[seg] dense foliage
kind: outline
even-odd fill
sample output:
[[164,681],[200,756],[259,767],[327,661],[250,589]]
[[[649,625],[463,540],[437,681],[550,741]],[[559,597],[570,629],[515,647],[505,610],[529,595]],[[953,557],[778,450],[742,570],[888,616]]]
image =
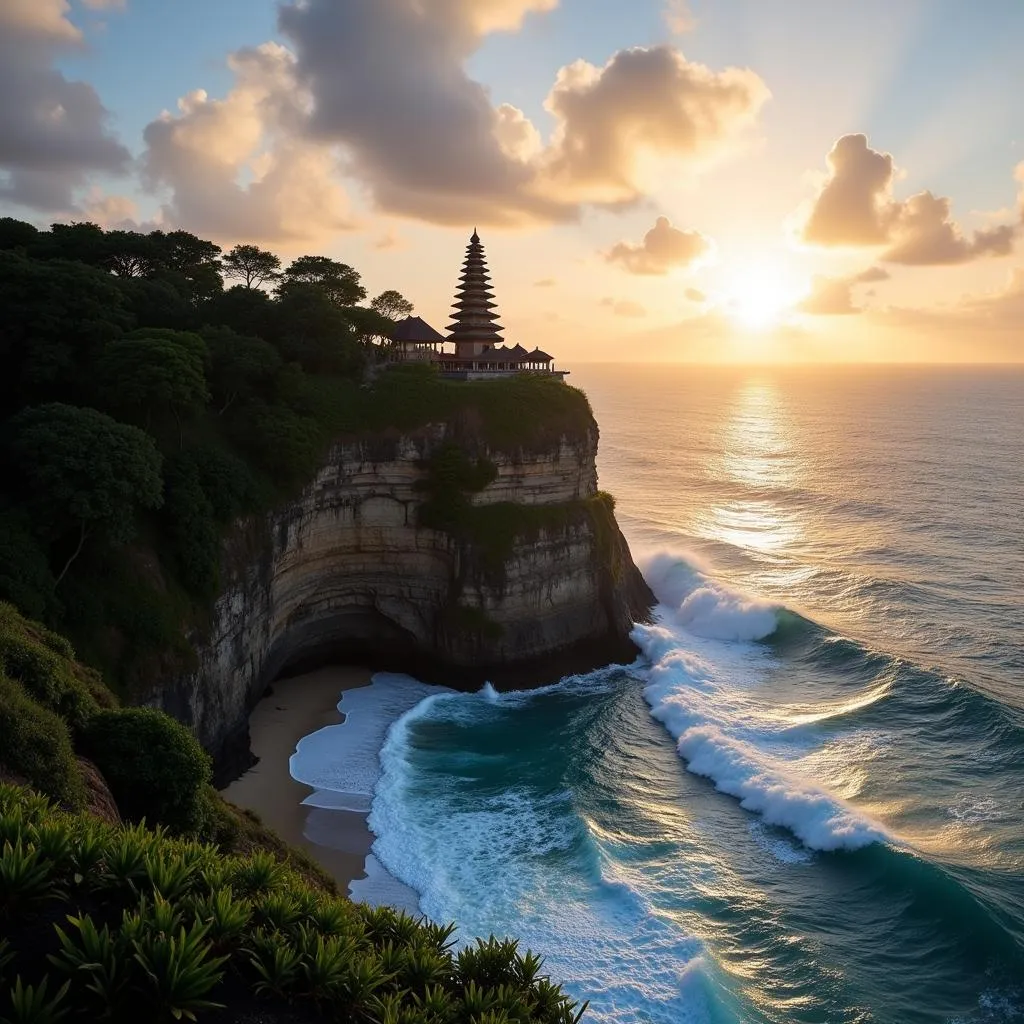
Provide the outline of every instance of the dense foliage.
[[169,837],[142,827],[116,827],[82,815],[59,812],[41,797],[17,787],[0,784],[0,1019],[20,1022],[135,1021],[209,1020],[214,1021],[362,1021],[383,1024],[575,1024],[583,1012],[543,975],[539,958],[493,938],[456,951],[452,928],[415,920],[395,910],[355,905],[320,891],[268,854],[224,856],[216,847]]
[[184,232],[105,231],[91,224],[55,225],[47,232],[8,218],[0,219],[0,352],[4,367],[0,387],[0,597],[68,635],[88,661],[103,668],[123,693],[144,684],[156,658],[189,659],[180,637],[216,590],[219,542],[226,525],[238,516],[265,508],[303,483],[344,420],[357,424],[358,417],[344,414],[359,386],[371,339],[386,335],[409,304],[391,289],[369,305],[357,270],[327,257],[303,256],[284,268],[276,255],[246,244],[223,255],[217,245]]
[[[363,372],[397,318],[411,313],[411,304],[391,289],[369,303],[357,270],[324,256],[303,256],[284,267],[276,255],[246,244],[223,254],[216,245],[185,232],[105,232],[92,224],[56,225],[47,232],[8,218],[0,219],[0,354],[6,370],[0,381],[0,597],[69,637],[84,660],[100,668],[119,693],[130,695],[148,686],[154,674],[188,670],[193,655],[184,639],[190,625],[201,625],[218,583],[220,541],[230,522],[267,509],[305,484],[334,438],[411,430],[443,420],[455,430],[457,442],[506,450],[548,450],[565,436],[584,439],[596,429],[584,395],[555,380],[523,377],[497,384],[445,382],[426,367],[395,368],[366,384]],[[434,511],[447,499],[437,490]]]
[[85,751],[103,774],[122,814],[133,820],[147,819],[165,824],[179,833],[195,833],[203,828],[204,792],[212,777],[212,762],[190,731],[164,713],[152,708],[132,707],[99,711],[91,717],[84,732],[83,745]]

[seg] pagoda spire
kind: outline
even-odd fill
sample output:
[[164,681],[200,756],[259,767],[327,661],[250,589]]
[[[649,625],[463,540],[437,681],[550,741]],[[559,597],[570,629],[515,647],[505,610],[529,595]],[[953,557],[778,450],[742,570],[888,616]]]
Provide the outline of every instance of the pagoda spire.
[[461,354],[475,355],[489,347],[496,346],[502,342],[501,333],[503,329],[497,322],[498,318],[483,246],[475,227],[467,249],[453,308],[452,322],[449,326],[449,340],[455,342]]

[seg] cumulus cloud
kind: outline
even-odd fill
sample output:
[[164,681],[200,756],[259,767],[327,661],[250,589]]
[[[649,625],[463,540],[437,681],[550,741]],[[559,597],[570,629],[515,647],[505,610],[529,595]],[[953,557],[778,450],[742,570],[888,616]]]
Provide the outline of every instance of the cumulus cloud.
[[168,189],[171,197],[162,213],[168,223],[220,239],[241,239],[268,244],[306,243],[331,237],[335,232],[351,227],[346,196],[338,177],[337,159],[329,146],[305,139],[300,129],[308,112],[308,98],[295,80],[295,58],[284,46],[271,43],[233,53],[228,62],[236,80],[225,99],[212,99],[200,89],[179,100],[177,113],[165,112],[145,129],[144,179],[153,190]]
[[526,14],[553,9],[554,0],[373,0],[305,0],[284,5],[279,14],[279,28],[295,48],[298,78],[314,100],[307,130],[317,139],[342,146],[348,158],[348,170],[367,187],[378,206],[390,212],[442,224],[552,222],[577,218],[584,203],[615,204],[634,201],[644,193],[639,173],[640,161],[654,157],[706,158],[755,118],[769,91],[752,71],[733,69],[717,72],[687,60],[670,46],[622,51],[601,68],[581,61],[562,69],[545,104],[554,119],[554,131],[547,141],[522,111],[508,104],[495,107],[487,90],[468,75],[465,66],[487,31],[515,28]]
[[886,262],[914,265],[962,264],[978,257],[1007,255],[1012,251],[1020,226],[1015,222],[979,229],[968,238],[952,218],[950,200],[925,190],[902,201],[895,199],[892,192],[895,170],[892,155],[872,150],[865,135],[855,134],[839,138],[826,158],[829,174],[816,198],[801,233],[805,241],[822,246],[888,246],[879,258]]
[[139,213],[137,205],[130,197],[105,194],[98,190],[92,190],[81,203],[82,219],[86,220],[108,229],[138,230],[139,225],[138,218]]
[[872,283],[887,280],[890,274],[882,268],[872,267],[858,274],[842,277],[817,276],[813,279],[810,294],[800,303],[799,310],[814,315],[848,315],[863,312],[863,307],[854,303],[853,290],[859,284]]
[[674,227],[667,217],[659,217],[655,225],[646,235],[642,243],[619,242],[605,256],[609,262],[618,264],[630,273],[638,275],[664,275],[675,269],[692,265],[710,250],[712,244],[699,232],[682,230]]
[[546,188],[577,202],[616,203],[633,201],[644,194],[638,171],[642,159],[652,157],[702,159],[718,151],[739,129],[751,123],[770,94],[762,80],[750,70],[732,68],[719,72],[688,60],[671,46],[623,50],[614,55],[602,69],[581,60],[561,70],[545,105],[558,124],[543,163]]
[[647,316],[647,311],[641,304],[628,300],[617,300],[610,297],[606,297],[601,302],[601,306],[609,308],[617,316],[627,318],[643,318]]
[[69,5],[65,0],[4,0],[0,5],[0,126],[0,199],[46,211],[68,211],[74,209],[74,195],[92,172],[120,173],[126,170],[131,156],[110,131],[108,114],[95,90],[86,83],[68,80],[54,65],[58,58],[83,46],[82,32],[68,19]]

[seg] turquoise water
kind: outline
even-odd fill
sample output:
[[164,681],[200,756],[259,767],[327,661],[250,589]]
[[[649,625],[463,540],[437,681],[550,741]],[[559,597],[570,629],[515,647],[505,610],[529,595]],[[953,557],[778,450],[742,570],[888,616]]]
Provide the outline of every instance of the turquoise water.
[[[602,428],[601,484],[617,495],[619,519],[660,601],[656,623],[636,627],[640,659],[529,694],[409,693],[383,743],[370,816],[377,860],[414,891],[424,914],[458,921],[464,935],[513,932],[546,957],[549,970],[590,1003],[595,1021],[949,1022],[1024,1021],[1024,373],[1007,370],[700,371],[689,368],[589,368],[572,379],[587,390]],[[396,693],[413,683],[390,677],[380,687]]]

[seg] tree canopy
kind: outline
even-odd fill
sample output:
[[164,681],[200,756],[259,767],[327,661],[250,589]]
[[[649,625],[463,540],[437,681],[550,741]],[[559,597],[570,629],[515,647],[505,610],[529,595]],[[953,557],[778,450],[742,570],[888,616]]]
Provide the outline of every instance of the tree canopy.
[[361,283],[360,275],[352,267],[323,256],[301,256],[285,269],[279,291],[283,296],[295,285],[312,285],[321,290],[335,306],[341,308],[354,306],[366,298],[366,292]]
[[391,320],[399,320],[411,316],[414,310],[414,305],[396,290],[390,289],[383,292],[372,300],[371,307],[374,311]]
[[152,439],[140,429],[118,422],[97,410],[54,403],[25,410],[14,418],[10,454],[26,483],[26,499],[41,523],[47,523],[55,541],[67,530],[78,528],[78,543],[57,579],[58,583],[80,552],[91,531],[103,534],[108,540],[122,543],[132,538],[136,529],[136,512],[156,508],[162,503],[161,457]]
[[258,288],[267,282],[276,281],[280,278],[281,259],[273,253],[262,249],[254,245],[245,244],[235,246],[222,260],[225,278],[243,281],[245,289]]
[[302,256],[283,269],[277,254],[244,242],[223,253],[219,244],[185,231],[104,230],[92,223],[54,224],[46,232],[12,218],[0,218],[0,458],[0,600],[10,600],[70,636],[86,658],[126,688],[145,678],[150,652],[174,650],[187,659],[181,623],[199,620],[216,583],[223,530],[239,517],[267,507],[305,481],[340,429],[352,429],[363,367],[374,341],[388,334],[405,301],[391,289],[369,304],[358,271],[341,261],[318,255]]

